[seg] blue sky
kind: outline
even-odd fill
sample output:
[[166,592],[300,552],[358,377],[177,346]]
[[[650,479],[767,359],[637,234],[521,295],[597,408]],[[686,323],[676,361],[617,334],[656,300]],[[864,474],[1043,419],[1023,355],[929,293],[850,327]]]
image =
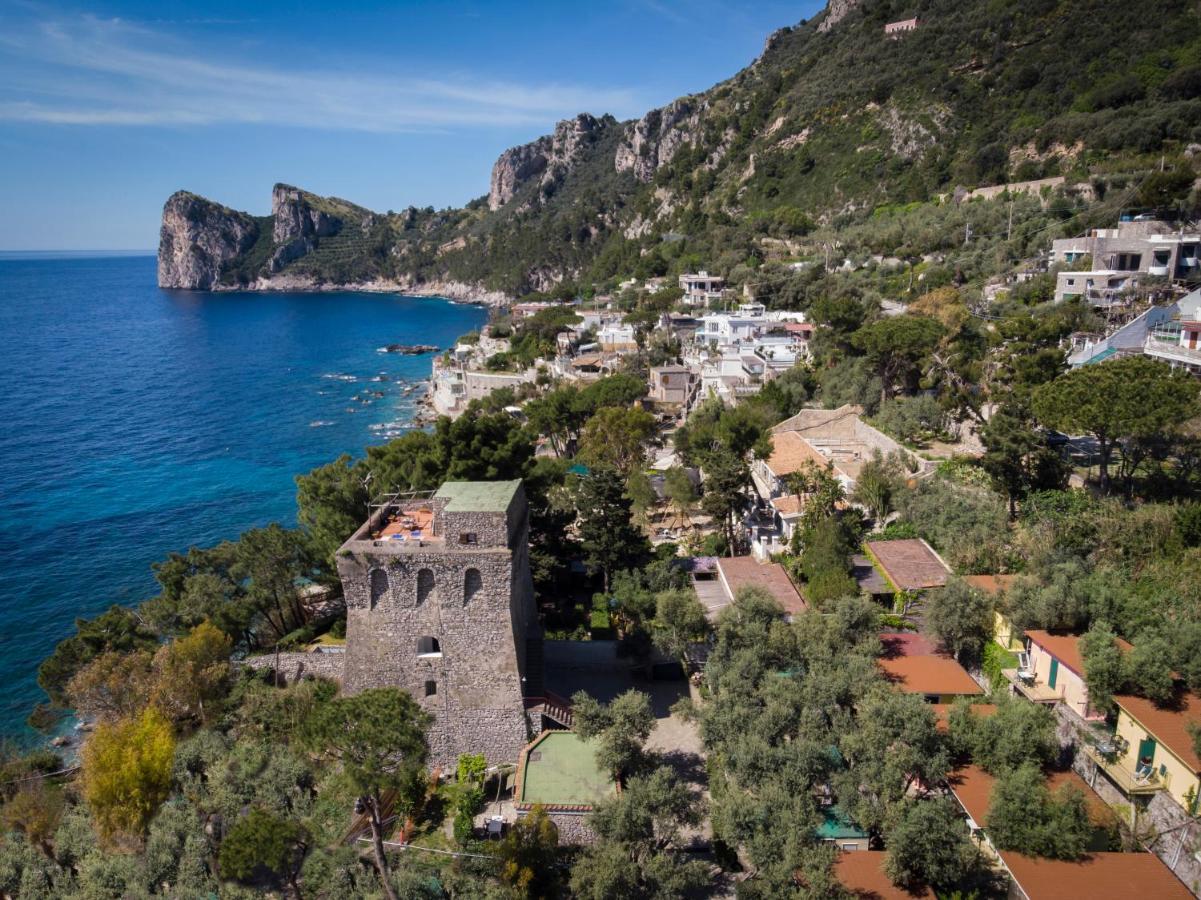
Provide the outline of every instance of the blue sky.
[[502,149],[546,133],[556,121],[581,111],[627,118],[728,77],[755,58],[770,31],[815,14],[823,1],[623,0],[595,3],[392,2],[387,4],[118,2],[84,7],[0,0],[0,250],[153,248],[163,200],[181,187],[255,214],[268,212],[271,184],[282,180],[322,194],[335,194],[378,210],[458,205],[486,192],[491,164]]

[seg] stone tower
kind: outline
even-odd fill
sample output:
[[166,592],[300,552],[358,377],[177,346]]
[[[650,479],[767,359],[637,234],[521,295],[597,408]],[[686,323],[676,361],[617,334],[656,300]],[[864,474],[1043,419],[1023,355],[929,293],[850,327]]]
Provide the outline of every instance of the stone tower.
[[349,694],[375,687],[394,686],[407,690],[436,719],[429,733],[431,763],[450,767],[462,753],[483,753],[489,764],[516,761],[531,732],[525,711],[527,643],[539,637],[528,554],[528,508],[521,481],[502,482],[447,482],[433,495],[395,495],[374,504],[367,522],[337,551],[337,565],[347,604],[347,641],[342,685]]

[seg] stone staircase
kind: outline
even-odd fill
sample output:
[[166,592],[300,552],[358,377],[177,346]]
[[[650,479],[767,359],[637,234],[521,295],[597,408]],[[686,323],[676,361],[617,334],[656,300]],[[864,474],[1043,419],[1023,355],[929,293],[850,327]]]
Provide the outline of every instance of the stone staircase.
[[544,654],[542,637],[528,638],[526,645],[524,697],[526,710],[533,715],[544,717],[562,729],[571,729],[574,720],[571,701],[547,690],[544,679]]

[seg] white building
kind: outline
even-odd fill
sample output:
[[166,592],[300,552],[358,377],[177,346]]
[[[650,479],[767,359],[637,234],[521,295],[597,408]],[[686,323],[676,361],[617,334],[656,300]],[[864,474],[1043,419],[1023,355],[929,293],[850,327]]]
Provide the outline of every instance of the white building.
[[1183,367],[1196,374],[1201,374],[1201,289],[1192,292],[1168,308],[1169,314],[1151,325],[1143,345],[1143,353],[1152,358],[1167,362],[1175,367]]
[[679,276],[679,286],[684,292],[684,303],[690,306],[706,307],[712,302],[721,300],[724,287],[724,279],[718,276],[713,276],[703,270],[697,273],[687,273]]
[[461,414],[472,400],[483,399],[499,388],[508,387],[517,388],[526,383],[533,383],[537,376],[537,365],[523,372],[491,372],[473,369],[462,363],[456,362],[444,363],[439,356],[435,360],[431,380],[431,402],[436,413],[454,418]]
[[768,324],[764,306],[756,303],[744,303],[739,306],[736,312],[709,313],[700,317],[700,323],[695,335],[696,342],[719,350],[727,348],[752,339],[762,333]]
[[1082,299],[1090,305],[1099,308],[1106,308],[1124,303],[1129,296],[1139,285],[1139,272],[1105,269],[1086,271],[1062,271],[1057,274],[1055,297],[1055,302],[1061,302],[1072,299]]
[[1120,221],[1116,228],[1094,229],[1083,235],[1053,241],[1050,257],[1050,263],[1071,265],[1086,257],[1091,258],[1092,270],[1085,272],[1061,272],[1057,279],[1056,301],[1075,296],[1091,297],[1087,292],[1091,289],[1103,306],[1115,292],[1135,287],[1139,276],[1161,277],[1176,280],[1191,278],[1197,274],[1201,265],[1201,233],[1173,230],[1169,224],[1155,220]]
[[617,321],[609,321],[602,325],[597,332],[597,342],[603,352],[629,352],[637,349],[634,326]]

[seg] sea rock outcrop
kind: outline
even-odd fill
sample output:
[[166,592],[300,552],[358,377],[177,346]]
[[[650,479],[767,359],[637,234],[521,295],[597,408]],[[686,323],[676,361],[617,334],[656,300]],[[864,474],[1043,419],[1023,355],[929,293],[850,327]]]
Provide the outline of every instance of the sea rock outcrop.
[[686,96],[664,107],[650,111],[640,119],[628,126],[626,133],[615,154],[614,165],[618,172],[631,171],[637,180],[649,184],[658,168],[668,164],[682,146],[695,140],[704,104]]
[[543,189],[551,189],[562,181],[604,130],[606,122],[586,113],[582,113],[573,118],[557,123],[554,133],[503,152],[494,164],[491,176],[488,203],[490,211],[498,210],[512,199],[524,185],[538,178]]
[[179,191],[169,197],[164,206],[160,235],[157,269],[158,287],[200,290],[209,290],[217,284],[226,266],[247,251],[259,237],[259,225],[253,217],[233,210],[186,191]]

